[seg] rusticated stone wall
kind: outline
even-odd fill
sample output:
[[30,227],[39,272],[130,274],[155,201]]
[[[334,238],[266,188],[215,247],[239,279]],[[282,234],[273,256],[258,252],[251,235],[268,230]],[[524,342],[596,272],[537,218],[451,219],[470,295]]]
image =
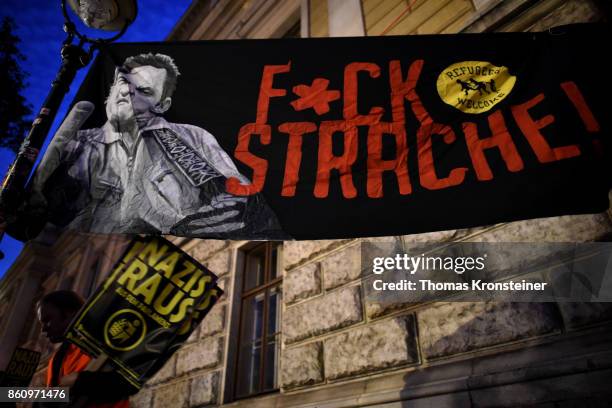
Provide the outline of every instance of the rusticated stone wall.
[[560,331],[561,325],[556,305],[551,303],[518,303],[486,302],[454,302],[436,304],[419,312],[418,315],[422,352],[425,358],[432,359],[501,344],[545,334]]
[[[359,240],[341,241],[292,242],[286,265],[290,262],[284,283],[285,306],[282,318],[284,346],[281,356],[281,385],[284,392],[303,390],[326,384],[335,384],[344,380],[401,369],[408,370],[445,358],[464,358],[472,353],[501,353],[509,347],[516,348],[522,343],[545,337],[562,337],[565,332],[612,319],[612,305],[603,304],[563,303],[455,302],[420,304],[408,304],[394,292],[379,292],[377,297],[368,296],[373,276],[360,266]],[[570,216],[507,223],[488,227],[384,238],[386,242],[410,243],[423,242],[585,242],[599,239],[612,231],[610,216],[605,214]]]

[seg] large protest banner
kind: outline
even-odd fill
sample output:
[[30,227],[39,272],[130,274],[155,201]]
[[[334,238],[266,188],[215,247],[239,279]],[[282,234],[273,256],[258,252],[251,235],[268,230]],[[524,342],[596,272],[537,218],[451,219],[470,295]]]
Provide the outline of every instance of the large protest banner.
[[102,49],[79,92],[74,107],[44,157],[31,184],[30,211],[56,224],[86,231],[172,234],[182,236],[231,239],[312,239],[396,235],[474,226],[530,218],[606,211],[611,171],[609,108],[605,75],[599,67],[607,66],[597,40],[609,37],[609,26],[588,24],[561,27],[542,33],[506,33],[348,38],[113,44]]
[[139,388],[156,373],[189,336],[224,292],[215,284],[217,279],[215,275],[173,244],[160,237],[136,238],[130,245],[109,276],[76,316],[67,332],[66,338],[93,356],[107,355],[113,367],[133,385]]

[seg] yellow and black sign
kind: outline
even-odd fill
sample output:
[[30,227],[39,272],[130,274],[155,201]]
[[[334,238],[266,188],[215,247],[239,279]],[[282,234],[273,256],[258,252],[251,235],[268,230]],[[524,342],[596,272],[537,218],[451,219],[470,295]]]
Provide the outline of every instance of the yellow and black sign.
[[11,386],[16,387],[27,387],[30,383],[33,376],[40,361],[41,353],[36,351],[18,347],[15,350],[8,364],[0,382],[0,386],[7,387]]
[[509,74],[508,67],[499,67],[485,61],[463,61],[448,66],[438,77],[436,86],[439,94],[443,101],[465,113],[476,114],[486,112],[503,100],[512,90],[516,82],[516,77]]
[[183,343],[221,295],[222,291],[216,284],[216,276],[190,256],[168,241],[159,237],[135,238],[115,267],[111,275],[90,299],[72,323],[67,334],[68,339],[94,356],[104,353],[109,356],[112,363],[129,382],[139,387],[158,370]]

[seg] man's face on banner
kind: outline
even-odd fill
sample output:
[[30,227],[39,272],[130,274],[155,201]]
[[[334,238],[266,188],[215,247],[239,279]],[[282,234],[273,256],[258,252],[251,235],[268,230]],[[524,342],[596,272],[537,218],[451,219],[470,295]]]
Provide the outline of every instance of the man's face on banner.
[[151,66],[140,66],[132,69],[129,73],[119,72],[113,85],[106,103],[106,109],[108,120],[121,126],[126,125],[135,119],[140,127],[144,126],[148,120],[156,114],[161,114],[169,108],[170,98],[161,99],[167,73],[165,69]]

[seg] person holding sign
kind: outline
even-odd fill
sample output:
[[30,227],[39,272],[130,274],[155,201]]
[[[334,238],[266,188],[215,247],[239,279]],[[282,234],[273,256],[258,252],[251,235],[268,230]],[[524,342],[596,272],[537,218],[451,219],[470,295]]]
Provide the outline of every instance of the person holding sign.
[[128,396],[135,394],[138,390],[129,384],[113,371],[90,371],[93,365],[92,358],[75,345],[65,341],[64,334],[70,323],[84,303],[83,299],[75,292],[63,290],[49,293],[39,301],[37,311],[42,331],[51,343],[60,345],[49,361],[47,372],[46,386],[53,387],[69,387],[71,399],[87,399],[87,407],[112,408],[129,408]]

